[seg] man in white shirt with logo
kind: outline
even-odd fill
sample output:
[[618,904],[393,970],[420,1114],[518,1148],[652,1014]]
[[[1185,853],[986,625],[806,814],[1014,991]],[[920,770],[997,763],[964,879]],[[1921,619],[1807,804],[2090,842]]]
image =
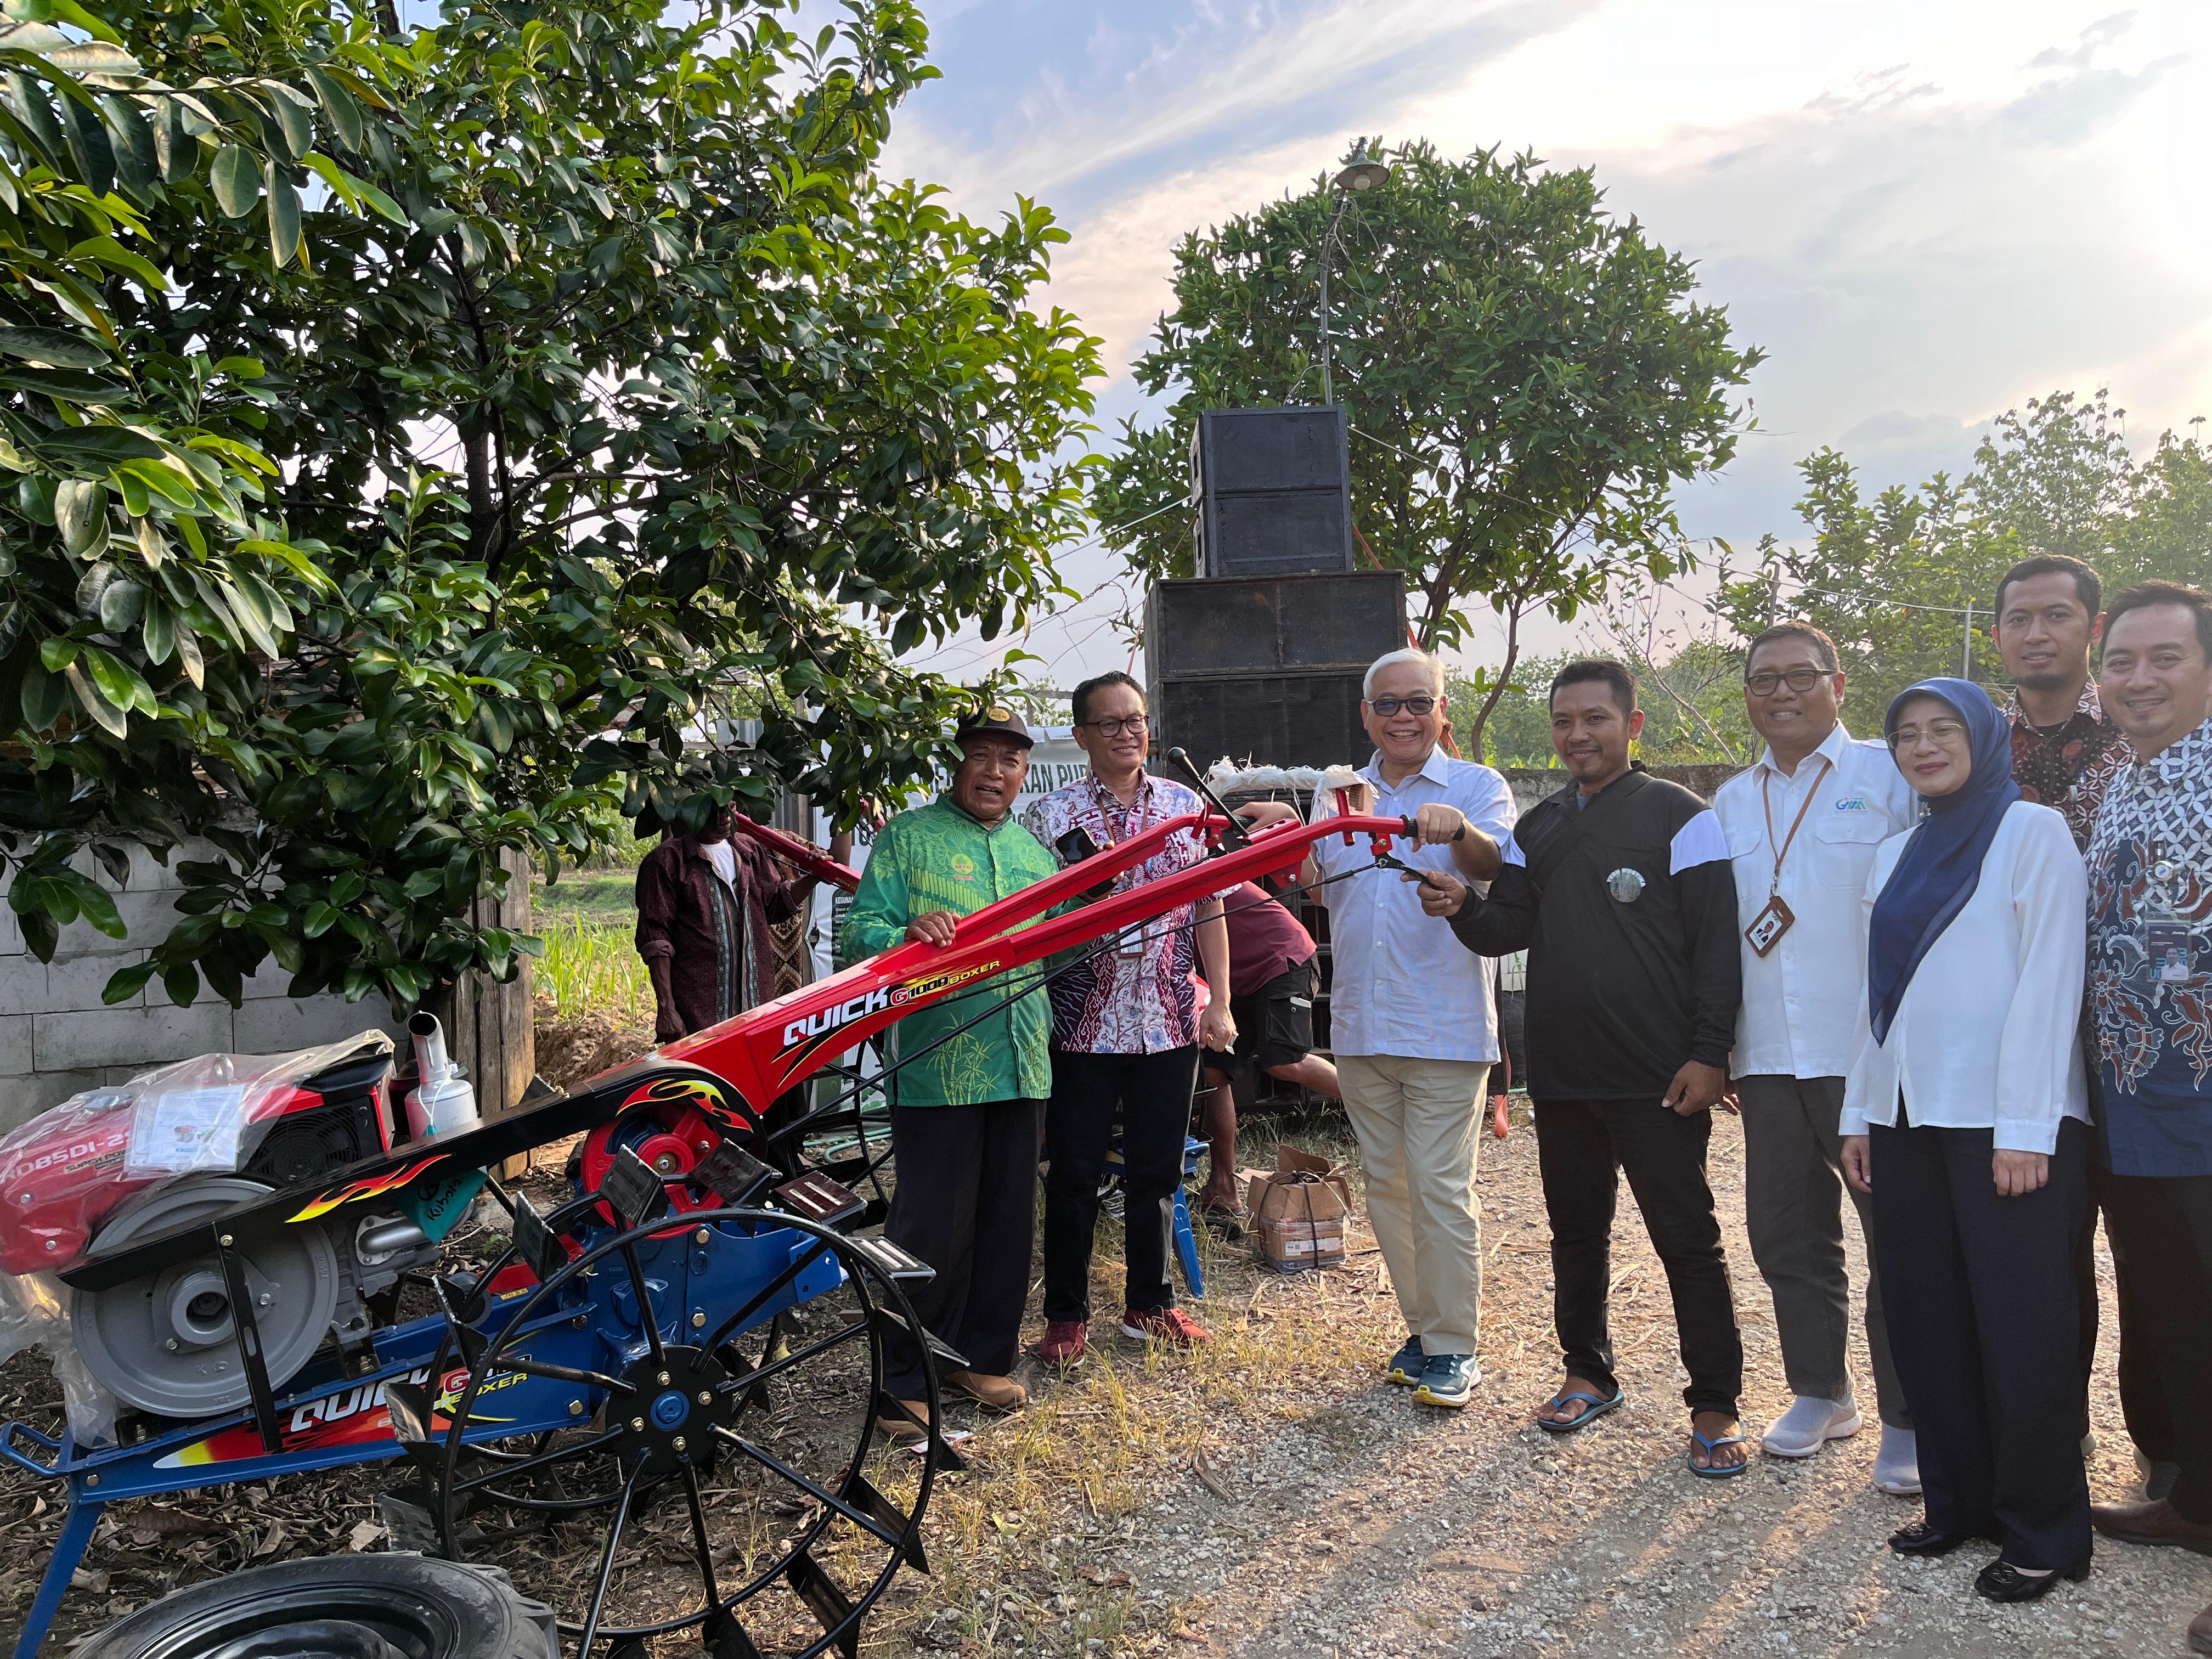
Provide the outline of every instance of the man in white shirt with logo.
[[[1424,914],[1419,887],[1397,871],[1368,868],[1368,849],[1331,836],[1316,844],[1301,879],[1346,876],[1317,890],[1329,910],[1333,969],[1330,1041],[1346,1109],[1361,1147],[1368,1212],[1409,1329],[1386,1375],[1413,1389],[1419,1404],[1462,1407],[1480,1376],[1475,1359],[1480,1284],[1480,1221],[1473,1186],[1486,1073],[1500,1053],[1487,962],[1462,946],[1449,926]],[[1381,657],[1366,673],[1362,716],[1376,752],[1361,773],[1368,801],[1354,810],[1416,819],[1417,839],[1394,850],[1403,863],[1485,883],[1499,870],[1499,850],[1516,817],[1510,788],[1494,769],[1451,757],[1437,746],[1448,721],[1442,662],[1412,648]],[[1239,811],[1256,823],[1286,815],[1290,808],[1265,803]]]
[[[1839,720],[1845,685],[1833,641],[1811,624],[1783,621],[1756,636],[1747,656],[1745,702],[1750,723],[1768,744],[1758,763],[1720,787],[1713,804],[1729,839],[1742,934],[1742,1000],[1731,1065],[1746,1139],[1747,1224],[1754,1257],[1772,1297],[1785,1373],[1795,1402],[1762,1437],[1768,1455],[1804,1458],[1861,1427],[1849,1368],[1850,1289],[1844,1246],[1838,1123],[1865,971],[1863,897],[1869,868],[1881,842],[1914,823],[1918,803],[1882,743],[1854,740]],[[1865,1313],[1882,1435],[1874,1480],[1886,1492],[1919,1491],[1915,1436],[1891,1359],[1863,1195],[1851,1190],[1870,1259]]]

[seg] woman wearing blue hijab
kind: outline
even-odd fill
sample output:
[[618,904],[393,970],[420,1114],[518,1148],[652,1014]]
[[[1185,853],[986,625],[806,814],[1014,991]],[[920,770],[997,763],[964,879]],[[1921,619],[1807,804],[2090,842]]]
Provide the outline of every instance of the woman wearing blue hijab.
[[2079,1436],[2085,1401],[2078,1355],[2074,1242],[2087,1217],[2086,1085],[2077,1034],[2086,963],[2087,874],[2062,816],[2023,799],[2011,775],[2009,728],[1987,693],[1968,681],[1940,678],[1917,684],[1890,705],[1885,728],[1896,764],[1927,809],[1916,827],[1882,843],[1869,876],[1868,974],[1861,1032],[1846,1082],[1842,1161],[1852,1185],[1872,1194],[1875,1245],[1895,1363],[1917,1429],[1926,1513],[1888,1540],[1897,1553],[1935,1557],[1975,1536],[1998,1541],[2002,1554],[1979,1573],[1975,1589],[1996,1601],[2027,1601],[2089,1571],[2092,1532]]

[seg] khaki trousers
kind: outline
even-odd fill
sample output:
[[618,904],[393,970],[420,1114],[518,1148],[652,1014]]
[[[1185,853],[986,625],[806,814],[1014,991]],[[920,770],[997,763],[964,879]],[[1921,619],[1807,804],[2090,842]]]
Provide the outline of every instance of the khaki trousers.
[[1478,1131],[1489,1065],[1482,1062],[1340,1054],[1334,1058],[1346,1109],[1361,1148],[1368,1212],[1410,1333],[1421,1337],[1425,1354],[1472,1354],[1476,1352],[1480,1293],[1480,1219],[1474,1190]]

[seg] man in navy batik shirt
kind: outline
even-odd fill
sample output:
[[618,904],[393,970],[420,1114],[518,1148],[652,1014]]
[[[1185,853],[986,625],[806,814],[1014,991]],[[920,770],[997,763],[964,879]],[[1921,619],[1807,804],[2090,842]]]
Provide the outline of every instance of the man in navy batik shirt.
[[[2212,595],[2175,584],[2151,581],[2116,596],[2106,611],[2100,697],[2139,757],[2110,783],[2090,842],[2090,997],[2095,1012],[2103,1091],[2100,1155],[2112,1175],[2106,1219],[2132,1297],[2147,1311],[2144,1329],[2174,1435],[2179,1473],[2167,1497],[2093,1508],[2097,1529],[2123,1541],[2178,1545],[2212,1554],[2212,1419],[2205,1413],[2207,1382],[2212,1382]],[[2191,1623],[2191,1646],[2212,1651],[2212,1607]]]

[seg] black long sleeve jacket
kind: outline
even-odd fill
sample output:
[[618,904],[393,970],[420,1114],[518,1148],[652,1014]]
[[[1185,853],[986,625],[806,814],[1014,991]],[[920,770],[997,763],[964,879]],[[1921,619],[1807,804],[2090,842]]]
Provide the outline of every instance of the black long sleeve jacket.
[[1685,1060],[1727,1066],[1742,989],[1735,891],[1725,836],[1715,816],[1692,791],[1638,771],[1626,774],[1579,807],[1574,787],[1547,798],[1521,819],[1503,850],[1504,865],[1486,898],[1472,893],[1450,926],[1468,950],[1493,957],[1528,949],[1526,1027],[1532,1097],[1539,1101],[1660,1100]]

